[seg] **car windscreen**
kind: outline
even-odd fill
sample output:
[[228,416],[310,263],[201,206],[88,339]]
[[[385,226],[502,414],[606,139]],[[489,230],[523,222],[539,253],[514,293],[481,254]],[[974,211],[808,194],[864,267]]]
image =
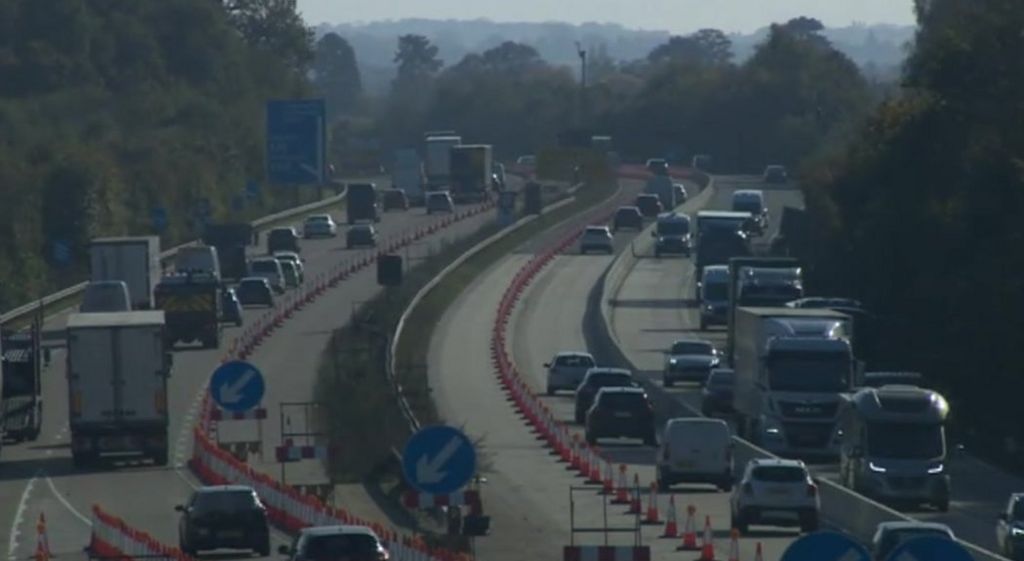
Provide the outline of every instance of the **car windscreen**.
[[755,468],[752,473],[754,479],[761,481],[775,483],[792,483],[805,481],[807,476],[805,471],[799,467],[791,466],[760,466]]
[[555,366],[559,367],[580,368],[589,368],[595,366],[595,362],[591,357],[582,355],[569,355],[558,357],[555,362]]
[[618,373],[601,373],[589,376],[587,380],[587,385],[593,387],[627,387],[632,385],[633,380],[630,375]]
[[588,227],[585,231],[585,235],[592,236],[607,236],[608,232],[606,229],[598,227]]
[[709,355],[713,354],[713,347],[710,343],[700,342],[677,342],[672,345],[670,352],[674,355]]
[[689,234],[690,230],[689,222],[684,220],[679,220],[677,221],[671,221],[659,222],[657,225],[658,234],[665,236],[683,236]]
[[317,223],[319,222],[326,223],[330,222],[330,217],[326,216],[318,215],[307,217],[306,222],[309,223]]
[[242,281],[239,285],[236,293],[250,293],[261,292],[266,290],[266,286],[263,282],[253,281]]
[[280,264],[275,261],[254,261],[251,266],[251,271],[259,273],[278,273],[279,271]]
[[288,230],[275,230],[270,232],[269,237],[270,240],[276,242],[289,242],[294,240],[295,235],[292,231]]
[[844,353],[833,352],[827,353],[791,353],[781,352],[772,356],[768,364],[770,386],[772,390],[779,391],[806,392],[838,392],[848,390],[851,371],[850,356]]
[[302,558],[311,561],[336,561],[357,556],[372,556],[376,554],[378,545],[376,539],[366,534],[337,534],[335,535],[311,536],[306,539],[303,549]]
[[636,393],[615,392],[609,393],[606,392],[600,396],[599,401],[602,408],[617,410],[634,410],[641,409],[646,407],[646,402],[642,394]]
[[945,451],[944,429],[938,424],[882,423],[869,423],[867,427],[867,448],[869,455],[876,458],[893,459],[932,459],[942,457]]
[[198,513],[213,512],[234,512],[248,510],[256,508],[256,503],[250,491],[230,491],[198,493],[192,505],[194,512]]

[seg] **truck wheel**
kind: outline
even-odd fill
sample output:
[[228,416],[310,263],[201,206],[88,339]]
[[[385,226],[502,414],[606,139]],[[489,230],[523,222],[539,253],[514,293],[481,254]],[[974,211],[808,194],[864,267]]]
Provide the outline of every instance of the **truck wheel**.
[[88,468],[93,464],[95,460],[92,454],[82,452],[76,453],[73,452],[72,456],[73,462],[74,467],[81,469]]
[[674,382],[669,377],[665,376],[663,376],[663,387],[668,388],[674,387],[673,386]]
[[707,330],[708,325],[706,320],[702,317],[700,321],[700,330],[703,331]]
[[158,450],[153,456],[153,460],[154,464],[159,466],[163,466],[167,465],[168,461],[168,452],[165,446],[162,450]]
[[939,511],[944,513],[948,512],[949,508],[949,497],[947,496],[942,497],[934,503],[935,508]]
[[812,514],[802,516],[800,522],[801,531],[805,533],[809,533],[817,531],[819,527],[819,518],[816,512]]

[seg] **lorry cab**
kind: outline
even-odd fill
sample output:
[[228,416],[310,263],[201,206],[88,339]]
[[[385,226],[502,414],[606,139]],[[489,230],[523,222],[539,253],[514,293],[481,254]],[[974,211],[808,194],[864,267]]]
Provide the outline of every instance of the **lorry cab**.
[[729,267],[725,265],[711,265],[703,269],[698,286],[700,313],[700,329],[705,330],[712,325],[726,325],[728,321],[729,291]]
[[766,307],[783,306],[788,302],[804,297],[801,267],[782,268],[740,267],[736,291],[738,306],[762,306]]
[[658,215],[652,236],[655,240],[655,256],[659,257],[663,254],[681,254],[688,257],[691,251],[690,244],[690,218],[687,214],[671,212]]
[[350,226],[360,221],[381,222],[381,213],[376,185],[372,183],[354,183],[347,186],[347,221]]
[[768,209],[765,203],[763,191],[755,189],[742,189],[734,192],[731,197],[731,210],[739,212],[750,212],[752,219],[752,225],[755,233],[762,234],[768,229]]
[[840,417],[842,440],[840,451],[840,476],[842,484],[862,494],[881,500],[906,501],[930,504],[944,513],[949,507],[950,485],[945,427],[950,407],[942,395],[935,391],[907,385],[887,385],[879,388],[866,388],[844,397]]

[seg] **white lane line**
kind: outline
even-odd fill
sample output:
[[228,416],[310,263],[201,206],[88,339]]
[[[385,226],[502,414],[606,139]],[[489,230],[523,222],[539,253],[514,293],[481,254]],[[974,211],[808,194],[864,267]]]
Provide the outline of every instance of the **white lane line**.
[[59,502],[71,513],[88,527],[92,526],[91,520],[79,512],[65,497],[56,487],[51,478],[48,475],[45,479],[50,489]]
[[194,490],[199,489],[199,486],[192,481],[182,470],[176,469],[173,471],[188,485]]
[[20,532],[19,528],[23,521],[24,515],[29,497],[39,476],[35,474],[27,483],[21,495],[12,524],[10,529],[8,541],[8,561],[14,561],[16,558],[16,554],[19,543],[18,539]]

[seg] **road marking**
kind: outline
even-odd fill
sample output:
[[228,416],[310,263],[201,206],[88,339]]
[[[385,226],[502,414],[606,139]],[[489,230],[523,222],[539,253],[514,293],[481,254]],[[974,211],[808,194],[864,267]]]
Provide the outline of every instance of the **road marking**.
[[8,541],[8,561],[14,561],[16,558],[16,552],[19,544],[18,539],[20,532],[19,528],[23,521],[25,509],[30,495],[38,478],[38,474],[32,477],[27,483],[21,495],[10,530]]
[[92,523],[90,519],[79,512],[60,492],[56,487],[52,480],[48,475],[45,479],[50,489],[59,502],[78,519],[83,522],[86,526],[91,527]]

